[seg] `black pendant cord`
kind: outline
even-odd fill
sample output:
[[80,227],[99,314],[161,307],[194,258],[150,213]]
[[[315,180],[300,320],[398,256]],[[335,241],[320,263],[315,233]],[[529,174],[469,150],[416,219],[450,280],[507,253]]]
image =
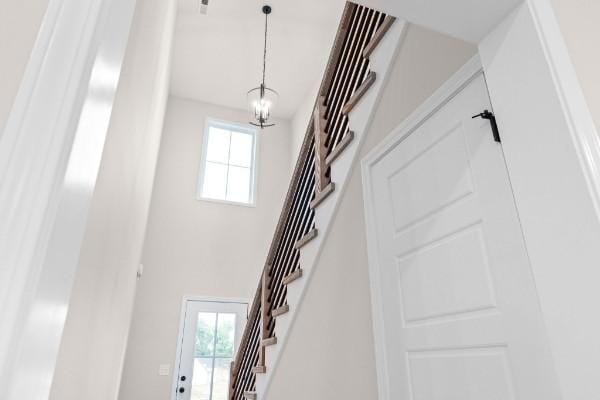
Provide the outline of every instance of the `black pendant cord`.
[[[268,27],[268,16],[272,10],[269,5],[265,5],[262,7],[262,11],[265,15],[265,26],[264,39],[263,62],[262,81],[259,90],[260,90],[259,94],[261,103],[260,107],[263,107],[262,101],[265,99],[266,89],[265,81],[266,79],[266,61],[267,49]],[[274,124],[266,124],[269,117],[268,106],[266,111],[262,109],[257,113],[256,108],[255,109],[255,117],[259,123],[250,122],[251,125],[257,126],[263,129],[267,127],[274,126]]]
[[268,19],[268,13],[265,13],[265,31],[264,42],[263,63],[262,86],[264,87],[265,85],[266,63],[266,59],[267,43],[267,39]]

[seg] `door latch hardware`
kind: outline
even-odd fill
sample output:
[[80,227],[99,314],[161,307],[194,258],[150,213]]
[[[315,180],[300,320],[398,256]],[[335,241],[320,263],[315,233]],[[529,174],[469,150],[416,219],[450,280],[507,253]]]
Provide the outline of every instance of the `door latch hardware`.
[[500,144],[501,140],[498,127],[495,116],[493,113],[488,110],[483,110],[485,111],[472,117],[473,119],[477,118],[481,118],[489,120],[491,125],[494,140]]

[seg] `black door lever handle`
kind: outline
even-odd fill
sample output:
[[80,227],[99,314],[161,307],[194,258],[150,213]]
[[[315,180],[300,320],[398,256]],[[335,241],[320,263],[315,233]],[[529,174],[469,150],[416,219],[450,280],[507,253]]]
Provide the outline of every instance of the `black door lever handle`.
[[472,119],[479,118],[481,118],[489,120],[491,125],[494,140],[500,143],[501,141],[498,127],[496,119],[494,114],[488,110],[485,110],[481,113],[473,116]]

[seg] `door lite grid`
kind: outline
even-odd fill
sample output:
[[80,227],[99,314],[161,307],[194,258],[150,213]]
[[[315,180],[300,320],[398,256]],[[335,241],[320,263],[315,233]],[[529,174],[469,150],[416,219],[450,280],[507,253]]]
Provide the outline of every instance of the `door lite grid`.
[[232,313],[217,313],[199,312],[197,321],[194,354],[194,364],[191,400],[227,400],[229,375],[229,369],[234,353],[235,321],[237,316]]
[[178,362],[179,367],[176,385],[176,400],[227,400],[230,375],[230,364],[234,356],[246,320],[247,304],[231,302],[197,301],[187,301],[185,309],[183,329],[180,335],[181,341],[181,349]]

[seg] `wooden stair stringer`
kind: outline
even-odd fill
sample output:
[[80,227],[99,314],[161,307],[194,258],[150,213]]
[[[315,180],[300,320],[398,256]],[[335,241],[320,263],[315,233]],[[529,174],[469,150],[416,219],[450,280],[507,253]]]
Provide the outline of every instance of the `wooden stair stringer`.
[[359,151],[369,128],[383,89],[387,80],[387,76],[396,57],[397,51],[400,46],[406,25],[405,21],[397,20],[390,28],[385,36],[371,54],[371,70],[377,72],[377,79],[369,90],[349,113],[349,127],[354,133],[354,138],[347,146],[331,163],[331,180],[336,183],[335,189],[324,202],[315,208],[315,227],[318,231],[318,235],[301,247],[299,264],[302,269],[302,277],[287,287],[287,302],[290,310],[284,314],[277,316],[275,326],[276,344],[265,347],[265,360],[267,367],[266,373],[256,375],[256,389],[259,400],[263,399],[268,392],[271,379],[286,346],[289,335],[303,301],[306,290],[310,284],[314,269],[319,258],[325,241],[329,232],[352,171],[360,161],[358,157]]

